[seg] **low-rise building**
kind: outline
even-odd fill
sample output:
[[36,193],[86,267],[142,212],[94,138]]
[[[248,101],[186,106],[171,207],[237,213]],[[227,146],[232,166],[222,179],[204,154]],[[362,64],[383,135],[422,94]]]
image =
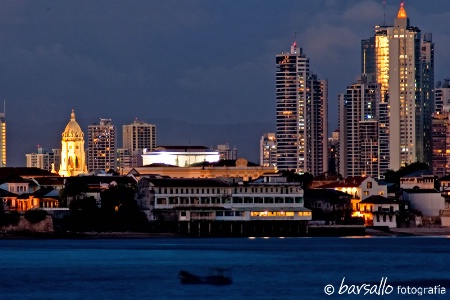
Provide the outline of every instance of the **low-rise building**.
[[353,216],[358,217],[364,218],[365,224],[367,226],[386,226],[390,228],[394,228],[397,227],[396,218],[396,214],[399,210],[399,203],[391,199],[378,195],[374,195],[362,200],[358,203]]
[[147,166],[139,167],[131,169],[124,169],[124,174],[132,175],[139,179],[139,178],[151,175],[159,175],[163,177],[180,178],[241,178],[245,181],[253,180],[268,173],[275,173],[277,167],[271,166],[264,167],[254,163],[250,162],[243,158],[240,158],[236,160],[221,160],[217,162],[202,162],[193,164],[187,167],[181,167],[165,164],[154,164]]
[[221,221],[259,221],[276,220],[306,221],[311,220],[311,210],[304,208],[303,191],[298,183],[287,183],[284,177],[266,176],[250,182],[245,182],[234,179],[229,180],[216,178],[205,179],[155,178],[140,178],[137,201],[151,210],[150,218],[154,220],[160,219],[182,221],[210,220]]
[[352,209],[351,202],[351,196],[348,194],[337,190],[325,189],[307,189],[304,191],[305,207],[311,209],[313,213],[312,218],[315,220],[323,220],[330,221],[334,223],[343,223],[350,218]]
[[373,196],[387,196],[387,186],[380,183],[373,178],[360,176],[356,176],[354,177],[348,177],[342,180],[331,183],[317,187],[317,189],[332,189],[340,191],[349,194],[352,198],[352,206],[353,210],[356,210],[356,206],[360,201]]
[[410,202],[411,208],[420,211],[424,217],[438,217],[441,213],[441,212],[445,207],[445,200],[441,193],[435,189],[421,189],[416,187],[412,189],[403,189],[403,200]]

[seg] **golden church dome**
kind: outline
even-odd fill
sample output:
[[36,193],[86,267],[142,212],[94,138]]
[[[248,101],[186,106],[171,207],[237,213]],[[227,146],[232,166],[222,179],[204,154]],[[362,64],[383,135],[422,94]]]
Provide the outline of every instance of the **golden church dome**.
[[71,118],[64,131],[62,134],[63,139],[72,138],[82,138],[84,137],[84,133],[82,132],[81,128],[75,119],[75,115],[74,110],[72,110],[71,117]]

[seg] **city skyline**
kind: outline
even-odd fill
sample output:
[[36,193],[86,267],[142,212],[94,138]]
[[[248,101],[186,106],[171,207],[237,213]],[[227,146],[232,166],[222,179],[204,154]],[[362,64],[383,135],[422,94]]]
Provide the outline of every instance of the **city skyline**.
[[[2,16],[0,30],[2,57],[0,61],[0,95],[6,103],[7,166],[25,166],[25,153],[35,152],[38,144],[50,149],[59,147],[62,130],[67,122],[67,112],[74,108],[83,131],[87,133],[87,126],[101,118],[110,118],[118,127],[137,118],[158,126],[158,144],[202,144],[206,146],[227,143],[238,148],[238,155],[257,162],[260,136],[265,132],[274,131],[275,92],[274,55],[289,48],[294,39],[311,61],[311,71],[329,82],[329,136],[337,127],[337,98],[360,73],[360,41],[373,33],[374,26],[384,23],[383,1],[337,1],[288,1],[282,5],[268,1],[231,3],[210,3],[206,1],[150,3],[137,1],[132,6],[126,3],[78,2],[62,4],[56,1],[28,1],[0,3]],[[445,54],[450,44],[450,29],[443,26],[450,13],[445,1],[436,0],[431,3],[424,1],[406,1],[408,15],[423,32],[432,32],[436,44],[435,65],[435,82],[449,77],[450,58]],[[171,124],[211,124],[217,127],[239,128],[238,123],[262,123],[260,132],[237,141],[238,136],[247,134],[246,128],[236,133],[221,137],[220,141],[213,140],[214,132],[198,137],[196,133],[170,128]],[[386,24],[390,24],[397,12],[400,1],[386,1]],[[165,123],[166,129],[159,125],[161,118]]]

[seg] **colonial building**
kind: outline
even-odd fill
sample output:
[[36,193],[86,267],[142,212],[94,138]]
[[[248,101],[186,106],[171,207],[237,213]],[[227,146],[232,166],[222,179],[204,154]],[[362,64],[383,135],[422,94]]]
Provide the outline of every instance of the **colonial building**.
[[163,177],[180,178],[217,178],[221,177],[226,178],[241,178],[245,181],[253,180],[267,173],[274,173],[277,169],[273,166],[268,166],[264,167],[254,163],[250,162],[243,158],[235,160],[221,160],[217,162],[202,162],[191,165],[187,167],[181,167],[165,164],[153,164],[146,166],[129,169],[124,169],[123,174],[127,174],[135,176],[137,178],[143,177],[147,175],[158,175]]
[[62,134],[62,138],[61,145],[62,143],[61,156],[61,164],[59,170],[59,175],[64,177],[75,176],[82,174],[87,173],[86,162],[86,158],[84,148],[84,134],[81,129],[78,123],[76,122],[74,110],[72,109],[71,118],[64,131]]
[[311,220],[311,210],[304,208],[303,191],[298,183],[287,183],[286,178],[266,176],[254,181],[245,183],[237,180],[211,179],[183,179],[161,178],[141,178],[137,198],[141,204],[147,202],[144,206],[149,207],[152,212],[150,217],[156,221],[163,216],[164,220],[185,221],[204,220],[227,221],[278,221],[306,221]]
[[396,214],[399,210],[399,204],[393,200],[379,195],[375,195],[367,198],[359,202],[353,215],[357,217],[363,217],[365,221],[365,226],[386,226],[390,228],[394,228],[397,227],[396,218]]
[[378,195],[381,196],[386,196],[388,191],[387,190],[387,185],[381,184],[374,179],[370,177],[354,176],[356,177],[348,177],[340,181],[337,181],[332,183],[317,187],[319,189],[332,189],[340,191],[349,194],[351,197],[352,206],[353,210],[357,210],[357,206],[360,201],[370,197]]

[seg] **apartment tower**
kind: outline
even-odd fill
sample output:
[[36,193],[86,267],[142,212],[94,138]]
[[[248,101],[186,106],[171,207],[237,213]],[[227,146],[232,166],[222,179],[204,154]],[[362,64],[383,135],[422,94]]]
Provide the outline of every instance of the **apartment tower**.
[[93,124],[88,126],[88,165],[87,165],[89,172],[96,171],[106,171],[112,170],[116,171],[116,164],[115,127],[112,123],[111,119],[100,119],[99,124]]
[[276,129],[277,151],[277,169],[282,170],[292,170],[298,173],[310,173],[314,175],[320,175],[327,171],[327,112],[328,88],[326,80],[319,80],[316,75],[311,73],[309,67],[309,60],[294,41],[289,53],[276,54]]

